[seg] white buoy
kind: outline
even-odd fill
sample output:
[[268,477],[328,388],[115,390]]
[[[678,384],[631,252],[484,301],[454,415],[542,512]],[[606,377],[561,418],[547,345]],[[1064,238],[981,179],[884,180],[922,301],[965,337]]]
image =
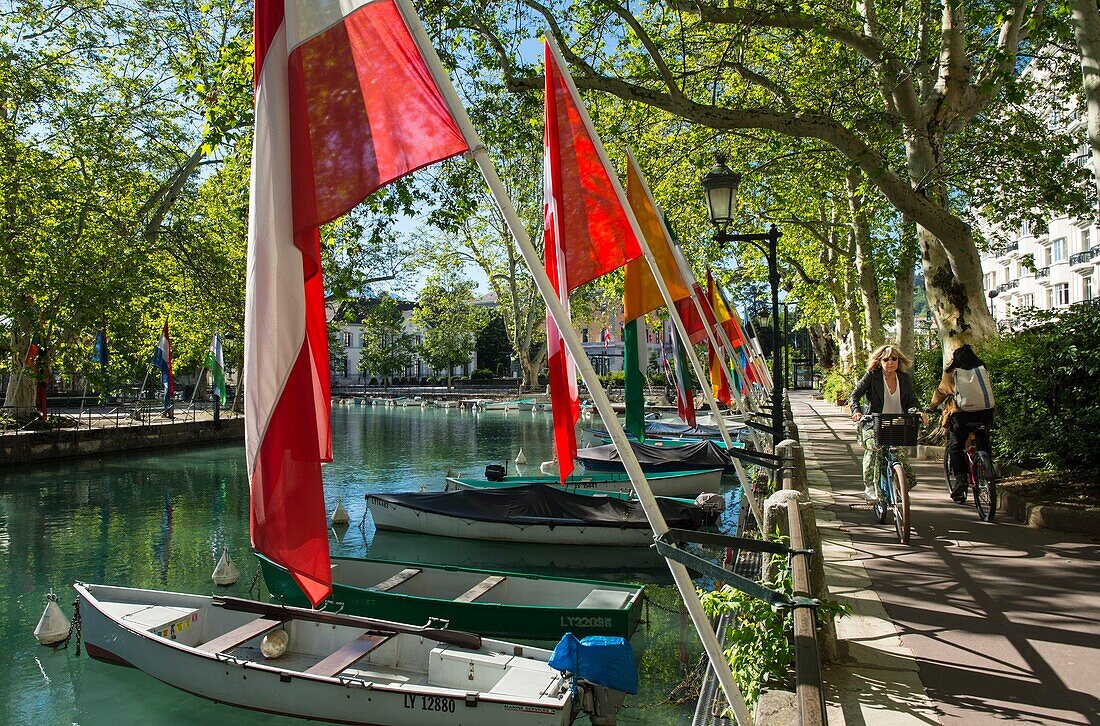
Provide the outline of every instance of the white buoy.
[[544,461],[540,466],[540,470],[542,474],[549,476],[558,475],[558,465],[556,460],[550,460],[548,461]]
[[528,462],[521,447],[515,460],[516,465],[524,465]]
[[239,578],[239,571],[233,562],[229,554],[228,548],[225,547],[219,560],[212,574],[212,579],[215,584],[221,586],[228,586],[236,583]]
[[282,629],[278,629],[265,635],[261,643],[261,652],[266,659],[276,659],[280,657],[285,653],[289,641],[289,637],[286,631]]
[[342,501],[338,501],[336,506],[331,516],[331,523],[334,525],[345,525],[350,523],[350,517],[347,511],[343,506]]
[[46,607],[34,632],[35,638],[43,645],[51,645],[65,640],[68,636],[70,628],[70,622],[63,613],[57,603],[57,597],[51,590],[46,597],[47,601]]

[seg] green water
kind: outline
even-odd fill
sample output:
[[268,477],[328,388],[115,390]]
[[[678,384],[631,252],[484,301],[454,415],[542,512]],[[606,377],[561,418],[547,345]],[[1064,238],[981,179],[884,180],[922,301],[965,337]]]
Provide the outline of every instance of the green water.
[[[0,665],[0,723],[13,724],[299,724],[305,722],[244,711],[183,694],[134,670],[76,657],[74,646],[57,651],[37,645],[32,633],[52,588],[70,616],[73,580],[200,593],[263,594],[254,581],[257,569],[248,552],[248,490],[242,446],[225,446],[44,465],[0,473]],[[460,410],[338,406],[334,411],[334,462],[323,469],[329,510],[340,500],[350,512],[353,526],[331,537],[333,554],[488,566],[643,581],[655,602],[673,604],[676,598],[662,564],[644,551],[608,552],[516,548],[413,535],[375,534],[362,497],[365,493],[441,489],[447,468],[469,475],[481,473],[487,463],[512,462],[521,446],[532,471],[551,455],[550,414],[522,412],[472,412]],[[620,715],[620,723],[675,724],[690,722],[690,707],[665,704],[669,692],[698,659],[699,644],[686,619],[651,607],[649,623],[631,640],[639,657],[642,690]],[[227,589],[215,588],[209,578],[223,545],[230,549],[242,573],[240,583]]]

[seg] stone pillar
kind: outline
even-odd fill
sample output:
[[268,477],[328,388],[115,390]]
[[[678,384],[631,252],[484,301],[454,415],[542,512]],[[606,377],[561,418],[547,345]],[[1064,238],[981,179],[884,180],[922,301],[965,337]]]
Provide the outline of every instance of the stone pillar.
[[807,494],[807,480],[804,450],[796,440],[790,439],[785,439],[776,447],[776,452],[783,467],[789,467],[781,480],[777,489],[792,488],[803,494]]

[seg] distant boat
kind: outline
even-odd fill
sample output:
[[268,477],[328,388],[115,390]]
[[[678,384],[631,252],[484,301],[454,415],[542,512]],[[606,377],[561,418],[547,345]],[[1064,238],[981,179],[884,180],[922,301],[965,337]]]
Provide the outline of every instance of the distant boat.
[[[727,472],[734,470],[730,456],[709,440],[703,440],[690,444],[671,447],[659,446],[633,441],[629,443],[644,472],[680,471],[695,469],[711,469],[722,466]],[[577,454],[577,459],[588,471],[625,471],[619,452],[613,443],[605,445],[580,449]]]
[[132,666],[175,688],[216,702],[286,716],[339,723],[414,726],[429,723],[472,723],[469,708],[477,707],[476,722],[504,726],[566,726],[574,717],[572,680],[547,664],[551,651],[482,637],[461,631],[409,625],[237,599],[82,584],[77,585],[83,641],[91,657]]
[[[694,497],[702,493],[716,493],[720,490],[724,471],[721,467],[715,469],[647,473],[646,478],[654,495],[673,497]],[[571,475],[562,489],[582,493],[587,490],[614,491],[630,494],[634,490],[626,472],[597,471]],[[561,485],[558,476],[549,475],[513,476],[503,477],[498,483],[513,486],[540,484]],[[468,488],[487,488],[482,483],[496,484],[486,479],[469,477],[456,477],[447,479]]]
[[[341,603],[341,612],[421,625],[433,618],[445,619],[451,628],[522,639],[557,640],[567,631],[579,636],[595,635],[631,637],[641,617],[643,587],[616,583],[417,563],[333,557],[333,603]],[[285,569],[257,553],[268,590],[280,603],[308,608],[309,601]]]
[[[647,546],[653,543],[653,534],[639,504],[610,498],[579,495],[544,486],[532,485],[497,491],[465,491],[391,494],[369,494],[366,498],[377,529],[424,533],[450,537],[523,543],[596,545],[601,546]],[[704,513],[700,507],[662,499],[658,503],[669,527],[697,530],[703,523]]]
[[533,410],[536,404],[536,399],[516,399],[518,400],[484,402],[480,407],[483,410],[512,411],[512,410],[525,411],[529,411]]

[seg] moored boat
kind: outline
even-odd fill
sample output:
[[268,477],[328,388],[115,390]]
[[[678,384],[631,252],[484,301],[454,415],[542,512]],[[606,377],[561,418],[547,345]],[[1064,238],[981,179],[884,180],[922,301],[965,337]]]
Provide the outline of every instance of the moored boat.
[[[528,543],[615,546],[647,546],[653,543],[653,535],[640,504],[612,498],[584,496],[545,486],[531,485],[492,491],[465,491],[388,494],[369,494],[366,498],[376,527],[381,530],[416,532],[450,537]],[[666,499],[657,500],[668,526],[683,529],[697,529],[703,524],[704,512],[700,507]]]
[[570,681],[547,663],[552,652],[457,631],[407,625],[244,600],[76,583],[83,641],[92,657],[134,667],[174,687],[214,701],[275,714],[337,723],[412,726],[436,724],[539,724],[565,726],[576,716]]
[[[497,481],[470,477],[449,477],[448,481],[466,488],[491,488],[495,485],[518,486],[537,484],[559,485],[565,490],[582,494],[587,491],[620,492],[630,495],[634,490],[626,472],[599,471],[570,475],[562,486],[559,479],[552,475],[533,475],[529,476],[509,475]],[[720,490],[724,471],[721,467],[707,470],[682,471],[645,473],[653,495],[673,497],[694,497],[702,493],[716,493]]]
[[[451,628],[522,639],[558,640],[566,631],[579,636],[594,635],[629,637],[637,627],[641,614],[643,587],[616,583],[524,574],[512,572],[383,560],[333,557],[333,602],[342,604],[341,612],[421,625],[433,618],[446,620]],[[285,569],[257,553],[269,592],[281,602],[305,608],[309,601]]]
[[[728,454],[708,440],[677,446],[655,446],[647,443],[629,442],[644,473],[682,470],[724,468],[727,472],[733,470],[733,464]],[[624,467],[619,452],[614,444],[609,444],[581,449],[577,453],[577,459],[588,471],[623,471]]]

